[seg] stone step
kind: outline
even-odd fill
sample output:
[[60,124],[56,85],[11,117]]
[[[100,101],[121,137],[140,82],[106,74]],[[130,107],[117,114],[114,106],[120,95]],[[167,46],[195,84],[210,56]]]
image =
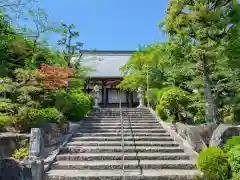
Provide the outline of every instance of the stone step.
[[[104,108],[91,113],[83,119],[81,126],[68,143],[64,147],[60,148],[60,151],[56,158],[57,161],[51,166],[51,170],[46,173],[46,180],[121,180],[124,178],[127,180],[193,180],[196,174],[200,174],[196,167],[196,163],[191,160],[189,155],[185,153],[183,148],[179,145],[161,125],[157,119],[147,109],[131,108],[123,108],[120,117],[120,108]],[[123,121],[124,141],[124,147],[122,147],[121,126],[121,121]],[[124,175],[123,172],[123,166],[124,168]],[[124,161],[122,160],[124,155]]]
[[[122,121],[124,122],[122,123],[127,125],[132,124],[139,125],[148,123],[150,125],[160,125],[160,123],[159,122],[154,120],[147,121],[137,120],[133,121],[129,121],[125,120],[127,121]],[[83,124],[93,124],[98,123],[103,124],[107,123],[106,124],[112,123],[110,124],[119,124],[122,122],[119,120],[87,120],[89,121],[84,121]]]
[[[74,134],[74,137],[82,137],[86,136],[97,137],[117,137],[121,136],[121,132],[116,133],[115,131],[115,133],[109,132],[105,132],[99,133],[101,132],[93,133],[89,133],[91,132],[85,133],[82,132],[78,132]],[[170,137],[170,134],[168,132],[154,133],[137,132],[131,133],[133,132],[127,132],[129,133],[124,132],[124,136],[138,136],[153,137],[157,136],[162,137]]]
[[[129,132],[129,133],[133,132],[133,133],[137,132],[148,133],[164,133],[167,131],[164,129],[124,129],[124,132]],[[85,133],[89,132],[90,133],[98,133],[111,132],[115,133],[113,132],[121,132],[121,129],[97,129],[91,128],[93,129],[82,129],[78,130],[78,132]]]
[[[148,141],[124,141],[124,145],[125,147],[128,146],[154,146],[171,147],[177,147],[180,145],[172,141],[152,141],[154,142]],[[78,141],[73,141],[66,144],[69,146],[121,146],[122,144],[122,142],[120,141],[82,141],[84,142]]]
[[141,111],[143,110],[135,111],[131,111],[121,110],[123,111],[118,110],[114,111],[110,110],[111,111],[99,111],[95,112],[97,111],[88,113],[91,114],[102,114],[100,113],[104,114],[102,113],[108,113],[119,114],[121,112],[127,114],[125,113],[130,114],[138,113],[147,114],[151,114],[151,112],[149,111]]
[[125,170],[124,172],[121,170],[71,170],[67,169],[69,170],[52,170],[48,172],[47,171],[47,175],[46,180],[122,180],[124,175],[125,180],[193,180],[195,176],[195,175],[199,174],[199,170],[189,170],[173,169],[175,170],[167,169],[144,169],[143,168],[142,173],[140,169],[133,169]]
[[[97,116],[87,116],[82,119],[87,119],[85,120],[90,119],[121,119],[121,118],[120,114],[119,116],[110,116],[104,115],[100,116],[101,115]],[[144,116],[138,115],[140,116],[122,116],[122,119],[128,120],[131,119],[129,120],[133,119],[131,120],[139,119],[143,119],[141,120],[147,119],[156,120],[156,118],[152,116]]]
[[[119,123],[121,119],[120,117],[113,117],[115,118],[109,117],[86,117],[81,120],[87,121],[106,120],[110,121],[110,120],[114,121],[112,120],[119,121]],[[144,121],[155,121],[157,122],[158,120],[152,117],[146,118],[145,116],[144,118],[142,117],[129,118],[125,118],[123,117],[122,119],[125,121],[135,121],[139,120]]]
[[[138,109],[131,109],[133,110],[129,109],[124,109],[122,108],[121,112],[130,113],[136,113],[134,112],[143,113],[152,113],[148,110],[146,110],[140,109],[142,110]],[[106,112],[115,113],[119,113],[120,112],[120,108],[117,108],[113,109],[107,109],[109,110],[102,109],[98,111],[92,111],[89,113],[97,113],[95,112],[99,113],[103,113],[105,112],[108,113]]]
[[[148,137],[146,136],[124,136],[124,140],[126,141],[130,140],[141,141],[173,141],[173,138],[169,136],[165,137],[153,136]],[[74,137],[73,136],[72,141],[94,141],[92,140],[99,141],[121,141],[122,139],[122,137],[120,136],[114,136],[116,137],[112,136],[114,137]]]
[[[110,129],[121,130],[122,128],[121,126],[88,126],[82,125],[79,129],[83,130],[96,129],[102,130],[103,129],[108,130]],[[142,126],[132,126],[128,125],[130,126],[124,126],[123,125],[123,129],[127,130],[130,129],[134,129],[132,130],[137,129],[162,129],[164,128],[159,125],[160,126],[144,126],[146,127]]]
[[[96,126],[84,125],[84,124],[79,128],[82,129],[121,129],[121,125],[117,126]],[[123,126],[123,129],[163,129],[160,125],[160,123],[157,127],[156,125],[154,126],[129,126],[131,125],[125,126],[127,125]]]
[[[120,116],[87,116],[83,118],[84,120],[99,119],[107,119],[111,120],[112,119],[116,119],[120,120],[121,118]],[[145,120],[143,119],[150,120],[158,120],[154,117],[150,116],[133,116],[131,117],[127,116],[129,117],[125,116],[127,117],[121,117],[123,118],[121,119],[128,120],[134,120],[138,119]]]
[[[127,113],[136,112],[147,113],[151,113],[149,109],[145,109],[133,108],[132,109],[124,108],[122,107],[121,111],[124,112],[129,112]],[[96,110],[89,112],[91,113],[95,113],[95,112],[99,113],[104,112],[109,112],[118,113],[120,112],[120,108],[118,107],[114,108],[106,109],[105,108],[101,109],[94,111]]]
[[136,113],[127,113],[123,112],[122,114],[118,113],[105,113],[89,114],[85,116],[88,117],[99,117],[104,116],[115,117],[117,117],[115,116],[120,117],[121,114],[122,116],[123,117],[136,117],[134,116],[141,117],[139,116],[148,117],[155,117],[150,113],[138,113],[140,112]]
[[[121,120],[119,119],[88,119],[90,120],[85,120],[84,119],[83,124],[87,123],[85,124],[92,123],[111,123],[120,124],[121,122]],[[125,124],[130,124],[128,123],[132,124],[136,123],[140,124],[144,123],[155,124],[160,124],[159,121],[153,120],[145,120],[138,119],[134,120],[130,120],[132,121],[127,120],[123,120],[122,123]]]
[[119,111],[105,111],[91,112],[87,114],[120,114],[122,112],[124,114],[148,114],[152,115],[153,114],[149,111],[127,111],[123,110],[121,111],[117,110]]
[[52,169],[102,169],[100,170],[107,169],[122,169],[122,168],[124,164],[124,169],[136,169],[142,167],[140,168],[147,169],[196,169],[196,165],[197,164],[192,161],[188,160],[160,160],[162,161],[156,160],[141,160],[140,163],[136,160],[123,160],[125,161],[119,160],[99,160],[94,161],[59,161],[55,162],[52,166]]
[[[107,153],[110,152],[122,152],[123,150],[121,146],[100,146],[102,147],[96,146],[86,146],[82,147],[76,146],[65,146],[60,149],[60,153],[80,153],[89,152],[94,153],[103,152]],[[160,147],[139,146],[125,146],[124,148],[124,152],[160,152],[164,153],[168,152],[169,153],[173,153],[184,152],[184,150],[182,148],[178,147],[164,147],[158,146]]]
[[91,112],[88,114],[105,114],[103,113],[108,114],[120,114],[120,112],[124,113],[125,114],[151,114],[151,112],[149,111],[131,111],[121,110],[123,111],[118,110],[116,111],[105,111]]
[[[132,107],[127,108],[129,107],[122,107],[122,109],[129,110],[129,111],[133,110],[136,111],[134,110],[138,111],[139,110],[144,111],[148,111],[150,110],[145,107],[136,107],[138,108]],[[110,110],[116,110],[119,108],[108,107],[99,109],[100,111],[103,110],[101,111]]]
[[[147,113],[122,113],[122,115],[121,113],[122,117],[155,117],[151,114]],[[107,117],[120,117],[120,113],[99,113],[95,114],[89,114],[85,117],[102,117],[100,116]]]
[[[85,161],[104,160],[122,160],[122,153],[77,153],[75,154],[61,154],[57,156],[57,160],[60,161],[64,160],[75,161],[80,161],[85,160]],[[189,155],[188,155],[184,153],[147,153],[141,152],[139,153],[124,153],[124,159],[127,160],[189,160]]]
[[[109,126],[121,126],[121,123],[119,122],[109,122],[103,123],[105,122],[101,123],[103,122],[90,122],[86,121],[82,123],[82,126],[106,126],[104,127]],[[161,124],[159,122],[153,123],[140,123],[128,122],[124,122],[123,125],[126,126],[130,126],[128,125],[135,126],[160,126],[161,128]]]
[[115,116],[121,117],[119,116],[126,117],[132,117],[136,116],[138,117],[143,116],[150,117],[154,117],[154,115],[150,113],[144,113],[138,112],[132,113],[122,112],[122,114],[118,113],[99,113],[91,114],[87,114],[86,117],[90,116],[91,117],[97,117],[102,116],[106,117],[104,116],[117,117]]
[[[143,114],[139,113],[131,114],[124,114],[123,112],[122,117],[149,117],[153,118],[153,115],[151,114]],[[90,114],[85,117],[120,117],[120,114],[110,114],[112,113],[108,114],[107,113],[105,114]]]
[[[136,113],[134,112],[143,113],[152,113],[148,110],[140,109],[124,109],[122,108],[121,112],[130,113]],[[116,109],[109,109],[105,110],[107,109],[103,109],[96,111],[92,111],[89,113],[102,113],[106,112],[107,114],[107,112],[114,113],[119,113],[120,111],[120,109],[118,108],[114,108]]]
[[[152,117],[154,116],[150,113],[139,113],[141,112],[133,113],[129,113],[123,112],[122,115],[122,117],[138,116],[151,117]],[[120,113],[98,113],[96,114],[88,114],[87,117],[94,117],[107,116],[111,116],[113,117],[120,116]]]

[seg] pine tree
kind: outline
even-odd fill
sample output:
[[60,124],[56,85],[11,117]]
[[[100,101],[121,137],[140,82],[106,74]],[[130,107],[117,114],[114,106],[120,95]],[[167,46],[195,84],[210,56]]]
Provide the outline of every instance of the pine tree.
[[218,95],[215,88],[216,85],[213,81],[212,77],[216,70],[216,65],[223,64],[226,62],[227,57],[224,53],[223,46],[224,42],[228,37],[231,29],[229,25],[231,24],[230,15],[233,9],[233,4],[231,0],[182,0],[173,0],[170,1],[164,21],[164,30],[170,35],[170,40],[179,44],[184,44],[191,47],[191,51],[187,54],[184,54],[185,62],[190,61],[195,64],[199,73],[200,73],[203,81],[204,88],[205,110],[205,120],[208,122],[213,122],[218,123],[220,122],[218,107]]

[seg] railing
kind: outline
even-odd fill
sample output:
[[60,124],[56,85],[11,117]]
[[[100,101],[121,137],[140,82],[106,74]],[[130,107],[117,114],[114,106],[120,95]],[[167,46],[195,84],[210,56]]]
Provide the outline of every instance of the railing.
[[[135,138],[132,126],[132,121],[131,123],[133,115],[135,117],[137,117],[138,112],[137,114],[135,111],[134,115],[132,112],[130,116],[128,112],[126,109],[126,114],[128,118],[128,121],[131,132],[131,136],[133,141],[133,145],[135,149],[136,157],[138,163],[137,167],[138,166],[140,170],[140,174],[141,176],[143,172],[142,168],[143,169],[141,165],[140,164],[139,152],[137,151],[137,147]],[[141,115],[142,117],[142,114]]]
[[123,124],[122,109],[122,105],[120,97],[119,100],[119,106],[120,116],[121,130],[121,140],[122,154],[122,171],[123,175],[122,173],[123,177],[123,180],[125,180],[125,176],[124,161],[124,129]]

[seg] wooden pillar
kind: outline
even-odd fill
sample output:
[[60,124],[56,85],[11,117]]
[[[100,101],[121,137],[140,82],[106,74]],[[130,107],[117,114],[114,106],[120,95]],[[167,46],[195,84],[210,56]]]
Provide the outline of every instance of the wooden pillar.
[[128,108],[129,106],[129,91],[127,91],[126,93],[125,91],[126,97],[126,104]]
[[129,92],[129,107],[132,107],[133,97],[133,92]]
[[107,96],[106,85],[106,81],[103,81],[103,90],[102,88],[103,92],[103,106],[106,107],[107,105]]

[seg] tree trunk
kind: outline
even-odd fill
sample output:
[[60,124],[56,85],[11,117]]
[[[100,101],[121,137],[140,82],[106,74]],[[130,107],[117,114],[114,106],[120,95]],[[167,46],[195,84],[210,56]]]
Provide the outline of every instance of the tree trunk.
[[209,123],[216,123],[218,124],[220,120],[219,115],[219,113],[215,97],[214,97],[212,92],[211,89],[211,82],[210,77],[208,72],[208,68],[207,66],[208,64],[205,58],[202,62],[203,64],[203,74],[204,86],[204,90],[205,108],[205,121]]
[[[67,59],[66,57],[67,61],[67,65],[69,69],[71,66],[71,57],[72,59],[71,52],[71,44],[72,38],[70,30],[69,31],[68,44],[67,53],[68,51],[67,55]],[[70,81],[68,76],[67,80],[67,84],[66,91],[68,95],[70,92]]]

